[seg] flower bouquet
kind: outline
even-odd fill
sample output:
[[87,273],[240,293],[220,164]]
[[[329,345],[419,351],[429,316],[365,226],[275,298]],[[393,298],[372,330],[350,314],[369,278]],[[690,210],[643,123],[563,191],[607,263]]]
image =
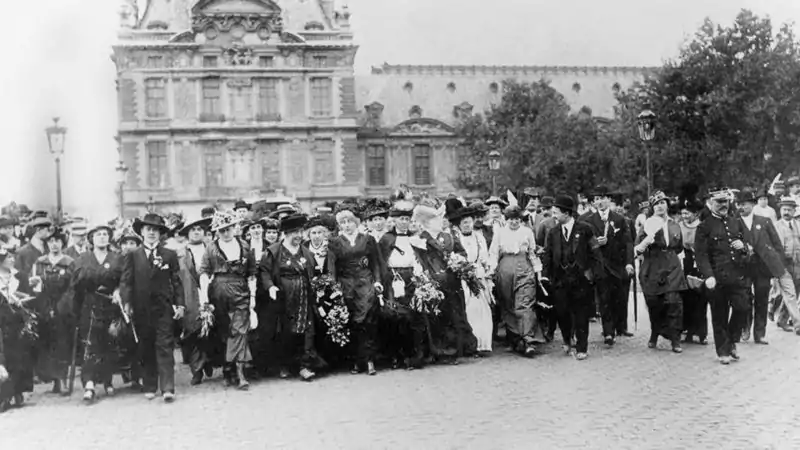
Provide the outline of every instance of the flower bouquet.
[[327,327],[327,335],[332,342],[339,345],[341,347],[345,347],[350,341],[350,329],[348,328],[349,316],[349,312],[343,301],[339,301],[328,312],[323,319]]
[[201,306],[199,311],[199,315],[197,320],[201,322],[200,335],[199,333],[200,338],[204,338],[208,336],[211,330],[214,325],[215,320],[214,315],[214,306],[210,304],[206,303]]
[[26,338],[32,340],[38,339],[38,317],[36,313],[23,306],[22,303],[18,305],[11,305],[12,310],[23,320],[23,327],[21,331],[21,335]]
[[456,253],[451,253],[448,259],[448,269],[452,271],[459,279],[465,281],[467,286],[473,295],[479,295],[483,289],[483,285],[478,278],[476,265],[468,261],[462,256]]
[[315,292],[318,299],[323,297],[327,294],[334,296],[341,295],[341,287],[333,278],[329,273],[314,277],[311,281],[311,289]]
[[411,308],[415,311],[428,314],[439,315],[441,311],[439,308],[444,298],[444,294],[440,289],[438,283],[428,277],[428,275],[422,273],[414,276],[413,281],[415,285],[415,291],[411,303]]

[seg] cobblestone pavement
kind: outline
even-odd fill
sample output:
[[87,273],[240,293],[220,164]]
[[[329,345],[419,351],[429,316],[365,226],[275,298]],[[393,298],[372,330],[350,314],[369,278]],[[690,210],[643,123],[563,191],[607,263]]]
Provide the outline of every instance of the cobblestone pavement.
[[666,342],[657,350],[646,349],[647,317],[642,301],[637,336],[621,340],[612,350],[604,348],[598,323],[592,325],[589,359],[581,362],[563,355],[558,344],[550,344],[542,355],[532,360],[516,357],[501,349],[487,359],[464,361],[459,367],[437,366],[418,371],[383,371],[374,377],[337,374],[308,384],[295,380],[265,380],[253,385],[248,393],[225,389],[218,377],[197,387],[188,386],[188,373],[181,367],[176,403],[168,405],[157,399],[151,402],[123,387],[115,399],[103,399],[93,406],[82,406],[78,392],[71,399],[55,398],[37,392],[25,407],[0,415],[0,449],[143,449],[147,448],[236,449],[401,449],[405,448],[446,449],[723,449],[727,450],[800,449],[800,391],[796,382],[800,369],[800,338],[768,325],[769,346],[740,345],[741,362],[722,367],[714,357],[713,346],[686,345],[683,355],[672,354]]

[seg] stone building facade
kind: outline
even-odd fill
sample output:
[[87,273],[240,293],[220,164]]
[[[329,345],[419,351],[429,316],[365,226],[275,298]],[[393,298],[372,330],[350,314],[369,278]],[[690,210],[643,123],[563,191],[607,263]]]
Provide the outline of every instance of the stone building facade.
[[228,203],[256,192],[266,196],[280,189],[305,205],[360,195],[385,195],[400,183],[437,193],[451,192],[460,145],[453,129],[460,117],[483,110],[501,98],[500,85],[504,79],[536,80],[545,77],[578,109],[600,117],[613,114],[613,92],[641,79],[646,68],[496,67],[474,66],[385,66],[374,68],[370,75],[355,77],[353,65],[358,46],[354,42],[347,9],[335,10],[333,0],[149,0],[144,12],[128,11],[112,57],[117,69],[120,156],[129,169],[125,186],[126,208],[134,214],[155,203],[161,210],[181,210],[190,215],[214,200]]

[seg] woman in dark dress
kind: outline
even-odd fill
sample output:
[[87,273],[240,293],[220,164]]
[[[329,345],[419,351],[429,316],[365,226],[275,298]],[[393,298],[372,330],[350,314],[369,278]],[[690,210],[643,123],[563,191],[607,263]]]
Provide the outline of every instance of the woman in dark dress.
[[258,320],[255,312],[256,294],[256,273],[257,269],[253,254],[245,241],[235,236],[233,232],[240,220],[233,214],[217,212],[214,216],[211,229],[219,236],[206,250],[199,268],[201,292],[200,298],[201,304],[211,301],[214,307],[217,348],[210,357],[216,357],[218,365],[225,365],[224,375],[228,385],[238,385],[239,389],[246,390],[250,386],[244,372],[245,365],[253,361],[247,333],[258,326]]
[[62,387],[67,377],[67,370],[70,360],[73,323],[71,315],[59,313],[58,306],[68,293],[72,277],[74,259],[61,252],[67,246],[67,235],[58,229],[48,238],[47,245],[50,253],[39,258],[34,264],[31,275],[30,284],[38,295],[32,306],[38,317],[36,356],[36,374],[41,381],[53,383],[52,393],[61,393]]
[[282,241],[269,246],[260,263],[259,272],[264,286],[269,294],[270,300],[278,304],[278,316],[271,320],[278,320],[277,344],[278,348],[277,363],[280,368],[280,378],[288,378],[291,371],[299,369],[299,374],[304,381],[311,381],[316,375],[313,370],[322,365],[316,352],[314,344],[314,320],[316,305],[316,296],[311,287],[311,281],[314,275],[314,255],[302,244],[304,227],[307,222],[306,215],[296,214],[285,217],[281,221]]
[[330,272],[335,281],[341,283],[342,291],[350,316],[350,324],[356,361],[350,373],[360,373],[365,364],[368,375],[376,375],[374,360],[376,352],[378,300],[377,296],[383,293],[382,278],[382,259],[375,239],[368,234],[359,232],[360,219],[352,210],[341,210],[335,216],[340,231],[338,236],[329,240],[328,265]]
[[99,225],[88,231],[87,238],[93,250],[80,255],[75,262],[70,288],[74,295],[75,306],[79,314],[80,327],[79,336],[85,343],[81,378],[84,388],[84,401],[91,404],[96,398],[95,385],[102,383],[108,396],[112,396],[115,392],[112,382],[114,370],[118,367],[118,353],[109,329],[113,322],[121,320],[122,313],[118,288],[122,272],[123,260],[122,255],[110,251],[110,241],[113,231],[108,225]]
[[[439,308],[441,312],[438,316],[429,316],[431,356],[445,363],[458,364],[458,357],[473,355],[477,352],[477,340],[467,319],[465,298],[461,282],[455,274],[449,270],[444,243],[434,238],[442,232],[444,213],[444,208],[437,209],[431,204],[420,204],[415,207],[412,220],[420,225],[420,233],[411,242],[422,270],[433,280],[437,282],[445,297]],[[458,239],[453,237],[453,251],[466,258],[466,252]]]
[[18,291],[20,284],[15,266],[14,256],[4,248],[0,248],[0,412],[7,410],[13,403],[17,406],[21,406],[24,402],[24,392],[33,392],[33,361],[31,357],[34,343],[31,335],[23,332],[26,327],[26,319],[21,309],[23,300],[30,298],[27,294]]
[[[335,217],[328,215],[311,216],[306,226],[308,240],[303,244],[313,254],[314,272],[314,278],[329,275],[328,260],[328,242],[336,227]],[[314,341],[317,352],[329,368],[337,367],[346,360],[347,355],[343,347],[332,341],[328,335],[328,327],[325,322],[323,314],[327,315],[332,307],[326,296],[331,293],[327,293],[316,300],[318,306],[315,310],[315,334]]]
[[[684,341],[688,343],[694,342],[694,336],[697,336],[699,343],[703,345],[708,345],[708,298],[703,284],[687,290],[683,292],[683,327],[686,332]],[[695,256],[695,236],[697,228],[701,221],[698,216],[703,207],[702,203],[694,198],[681,198],[682,208],[682,219],[680,223],[684,249],[683,268],[685,277],[691,277],[703,278],[697,266]]]
[[653,215],[647,219],[636,240],[635,253],[643,256],[640,274],[640,281],[648,309],[651,325],[651,334],[648,347],[655,350],[659,336],[670,340],[673,352],[681,353],[680,335],[682,330],[683,304],[681,295],[688,288],[678,255],[683,251],[681,227],[668,216],[668,198],[661,192],[656,192],[650,198],[650,204],[653,209]]

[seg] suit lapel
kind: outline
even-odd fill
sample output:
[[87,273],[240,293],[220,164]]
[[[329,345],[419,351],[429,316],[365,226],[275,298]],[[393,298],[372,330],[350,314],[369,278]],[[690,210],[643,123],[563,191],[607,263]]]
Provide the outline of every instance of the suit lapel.
[[571,246],[572,252],[575,253],[578,247],[578,242],[580,235],[578,228],[578,223],[576,220],[572,228],[570,237],[569,238],[569,242]]

